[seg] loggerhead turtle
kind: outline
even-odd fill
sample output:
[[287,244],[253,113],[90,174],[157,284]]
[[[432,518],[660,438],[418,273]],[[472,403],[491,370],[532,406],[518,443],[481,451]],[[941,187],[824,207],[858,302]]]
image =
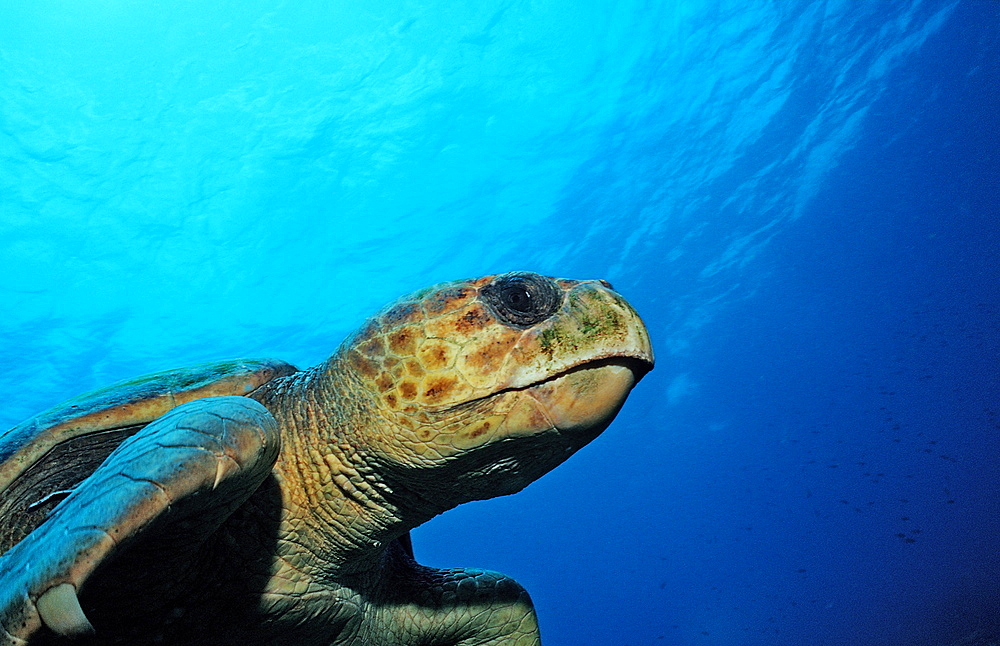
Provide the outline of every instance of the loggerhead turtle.
[[514,493],[563,461],[608,426],[636,381],[652,367],[653,355],[645,327],[631,306],[604,281],[570,281],[521,272],[437,285],[395,302],[371,319],[325,362],[302,372],[281,361],[235,361],[155,374],[86,394],[29,419],[0,437],[0,644],[313,644],[347,646],[540,644],[536,619],[528,593],[510,577],[479,569],[432,569],[414,562],[408,530],[463,502]]

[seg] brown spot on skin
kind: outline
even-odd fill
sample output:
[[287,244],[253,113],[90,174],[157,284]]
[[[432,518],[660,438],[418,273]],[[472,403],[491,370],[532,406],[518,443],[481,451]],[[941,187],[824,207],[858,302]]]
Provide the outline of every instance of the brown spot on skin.
[[469,434],[469,438],[477,438],[481,436],[490,430],[491,426],[490,421],[486,420],[472,430]]
[[359,374],[368,379],[374,379],[379,371],[377,367],[373,362],[366,358],[356,351],[351,351],[349,360],[350,364]]
[[402,382],[399,388],[400,393],[405,399],[409,400],[413,400],[415,397],[417,392],[417,388],[416,384],[411,381],[407,380]]
[[426,373],[423,367],[417,360],[410,359],[405,362],[405,367],[408,374],[415,377],[421,377]]
[[483,307],[477,305],[458,318],[454,326],[456,331],[462,334],[468,333],[469,331],[481,329],[493,321],[493,318],[487,313]]
[[372,358],[381,358],[385,353],[385,346],[381,337],[375,337],[358,346],[358,350],[367,357]]
[[384,398],[387,403],[391,409],[395,409],[398,405],[398,401],[396,395],[390,392],[390,393],[386,394]]
[[418,357],[427,371],[432,372],[444,369],[449,366],[453,358],[452,351],[446,342],[438,341],[423,345],[418,353]]
[[457,309],[466,303],[472,293],[471,289],[464,287],[459,287],[441,291],[432,298],[428,299],[424,304],[424,308],[426,313],[431,316],[437,316],[446,312]]
[[444,366],[447,359],[447,355],[442,347],[437,347],[430,350],[428,355],[432,360],[432,366],[439,368]]
[[388,374],[382,373],[378,378],[375,383],[381,392],[385,392],[393,388],[394,384],[392,379]]
[[532,428],[537,428],[544,427],[549,425],[549,421],[542,411],[536,408],[531,411],[529,418],[529,423]]
[[517,334],[510,334],[498,339],[494,340],[475,348],[471,348],[464,358],[466,364],[480,372],[488,370],[495,370],[499,368],[508,354],[510,349],[517,341]]
[[504,416],[498,415],[494,415],[474,422],[462,428],[457,428],[450,438],[450,444],[454,447],[460,449],[466,449],[476,446],[480,446],[489,440],[495,430],[500,427],[504,420]]
[[392,308],[381,317],[381,324],[386,327],[395,327],[412,322],[420,318],[421,314],[419,307],[414,303],[408,302],[399,304]]
[[428,381],[423,394],[423,398],[430,403],[434,403],[444,398],[454,387],[456,383],[456,379],[452,377],[435,377]]
[[401,356],[409,356],[413,355],[416,349],[416,338],[417,334],[414,328],[409,325],[389,335],[388,340],[389,349],[395,354]]

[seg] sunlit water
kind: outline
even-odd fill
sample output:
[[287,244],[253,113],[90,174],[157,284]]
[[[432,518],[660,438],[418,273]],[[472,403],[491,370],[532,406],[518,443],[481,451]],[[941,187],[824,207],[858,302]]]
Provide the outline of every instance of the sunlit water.
[[270,355],[305,366],[321,361],[367,314],[402,293],[439,281],[515,269],[610,280],[645,315],[658,353],[658,368],[640,384],[614,426],[569,462],[517,496],[460,507],[413,533],[418,558],[432,565],[487,567],[514,575],[533,593],[547,645],[948,644],[996,635],[998,624],[998,348],[998,8],[991,2],[553,2],[179,3],[172,8],[147,3],[40,0],[0,5],[0,426],[7,427],[61,399],[121,378],[209,359]]

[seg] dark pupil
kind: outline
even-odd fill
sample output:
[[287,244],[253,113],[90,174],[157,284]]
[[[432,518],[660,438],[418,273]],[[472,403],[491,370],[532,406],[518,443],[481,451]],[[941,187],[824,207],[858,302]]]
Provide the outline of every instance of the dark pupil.
[[502,299],[507,307],[519,312],[528,313],[532,311],[532,299],[530,294],[524,286],[520,285],[513,285],[501,291]]

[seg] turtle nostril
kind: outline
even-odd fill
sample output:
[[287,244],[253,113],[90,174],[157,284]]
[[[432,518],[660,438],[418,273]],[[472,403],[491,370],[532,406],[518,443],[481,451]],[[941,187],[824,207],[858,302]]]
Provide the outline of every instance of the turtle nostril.
[[614,289],[612,285],[609,281],[602,279],[598,280],[598,282],[608,289]]

